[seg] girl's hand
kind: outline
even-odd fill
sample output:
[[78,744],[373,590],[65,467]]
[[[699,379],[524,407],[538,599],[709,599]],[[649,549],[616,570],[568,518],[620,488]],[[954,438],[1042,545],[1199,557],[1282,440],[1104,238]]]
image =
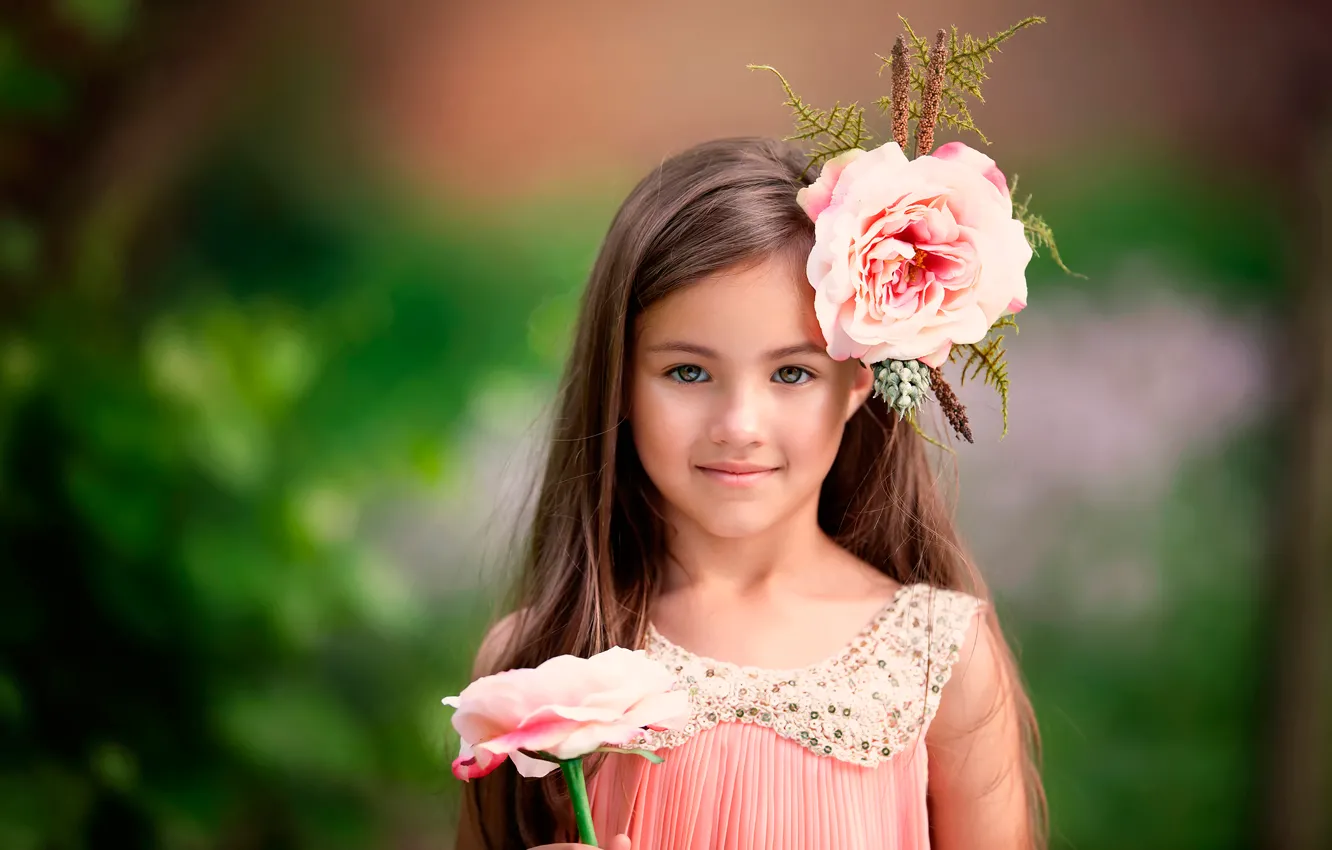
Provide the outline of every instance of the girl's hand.
[[[567,843],[541,845],[530,850],[598,850],[590,845]],[[604,850],[632,850],[632,845],[627,835],[621,834],[614,838],[605,846]]]

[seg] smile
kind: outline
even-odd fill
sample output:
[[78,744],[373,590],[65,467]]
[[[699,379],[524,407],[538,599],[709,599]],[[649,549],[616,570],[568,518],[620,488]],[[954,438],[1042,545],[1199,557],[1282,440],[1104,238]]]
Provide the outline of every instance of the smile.
[[739,487],[752,486],[766,479],[775,473],[778,469],[748,465],[727,465],[701,466],[696,468],[713,480],[726,486]]

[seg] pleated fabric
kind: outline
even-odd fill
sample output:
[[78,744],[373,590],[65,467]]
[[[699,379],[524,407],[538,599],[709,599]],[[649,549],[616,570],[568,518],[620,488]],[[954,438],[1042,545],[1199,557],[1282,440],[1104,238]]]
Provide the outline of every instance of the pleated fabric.
[[622,833],[630,835],[635,850],[923,850],[929,846],[926,800],[927,762],[924,741],[871,768],[821,756],[767,728],[753,724],[727,723],[700,732],[680,746],[664,752],[665,762],[655,765],[636,755],[609,754],[588,785],[597,835],[603,841]]

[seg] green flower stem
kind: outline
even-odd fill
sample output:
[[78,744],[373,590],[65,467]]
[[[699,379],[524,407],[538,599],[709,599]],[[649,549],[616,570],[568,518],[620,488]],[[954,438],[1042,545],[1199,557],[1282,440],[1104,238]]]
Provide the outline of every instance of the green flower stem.
[[594,828],[584,775],[582,757],[578,758],[560,760],[559,764],[568,787],[577,823],[580,843],[594,847],[598,846]]

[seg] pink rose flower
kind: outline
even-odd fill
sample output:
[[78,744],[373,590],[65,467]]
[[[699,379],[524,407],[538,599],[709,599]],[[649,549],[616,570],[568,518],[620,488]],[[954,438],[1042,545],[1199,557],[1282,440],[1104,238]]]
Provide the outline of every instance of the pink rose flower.
[[478,679],[456,696],[441,701],[457,709],[451,720],[462,741],[459,755],[452,767],[457,778],[468,780],[486,775],[509,757],[524,777],[540,777],[559,767],[556,763],[533,758],[519,751],[540,752],[558,759],[577,759],[604,746],[622,746],[640,737],[646,729],[660,730],[680,727],[690,714],[688,694],[673,688],[675,679],[661,663],[647,658],[643,651],[615,647],[586,659],[562,654],[534,668],[510,670]]
[[807,264],[807,275],[815,291],[815,310],[831,356],[838,361],[856,357],[869,364],[887,360],[919,360],[932,367],[944,364],[952,345],[980,342],[998,318],[1025,308],[1027,296],[1025,268],[1032,254],[1021,222],[1014,219],[1006,179],[991,158],[957,141],[942,146],[929,156],[908,160],[894,141],[869,152],[851,152],[829,173],[830,160],[816,183],[796,199],[815,222],[816,239]]
[[837,155],[825,162],[815,183],[798,191],[797,201],[813,221],[830,205],[833,191],[843,171],[848,164],[866,153],[863,149],[855,148]]

